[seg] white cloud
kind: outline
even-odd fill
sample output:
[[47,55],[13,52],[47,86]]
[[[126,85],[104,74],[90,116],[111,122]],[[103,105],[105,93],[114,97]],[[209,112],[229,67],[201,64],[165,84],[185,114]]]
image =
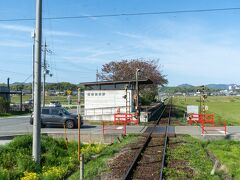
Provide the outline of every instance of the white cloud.
[[[218,34],[214,31],[209,30],[208,27],[202,26],[198,29],[197,26],[194,26],[194,32],[189,24],[185,26],[181,23],[181,27],[171,24],[171,32],[166,36],[159,36],[130,33],[125,33],[117,32],[118,35],[129,38],[126,45],[131,49],[132,55],[138,55],[138,57],[155,57],[160,59],[160,64],[165,65],[163,70],[165,74],[170,74],[169,79],[170,83],[176,84],[180,76],[182,79],[182,83],[189,82],[194,84],[203,80],[206,82],[212,83],[225,81],[226,82],[230,82],[234,81],[238,83],[239,79],[235,75],[239,73],[240,61],[240,47],[239,42],[236,41],[236,33],[232,31],[218,31]],[[174,35],[173,30],[176,30]]]
[[121,32],[118,31],[113,33],[115,34],[129,38],[138,39],[142,38],[144,36],[135,34],[132,33],[129,33]]
[[11,47],[22,48],[31,47],[32,45],[31,43],[23,42],[24,41],[9,40],[4,40],[0,41],[0,46],[7,47]]
[[18,25],[8,24],[0,24],[0,29],[10,30],[20,32],[26,32],[30,33],[33,32],[34,28],[29,26]]
[[77,33],[72,32],[62,31],[48,30],[43,30],[43,34],[44,33],[47,35],[59,36],[72,37],[85,37],[85,35]]
[[[20,32],[32,33],[34,31],[34,27],[22,25],[10,24],[0,24],[0,29],[13,31]],[[75,37],[85,37],[85,35],[78,33],[74,32],[62,31],[51,30],[47,29],[43,29],[43,34],[57,36]]]

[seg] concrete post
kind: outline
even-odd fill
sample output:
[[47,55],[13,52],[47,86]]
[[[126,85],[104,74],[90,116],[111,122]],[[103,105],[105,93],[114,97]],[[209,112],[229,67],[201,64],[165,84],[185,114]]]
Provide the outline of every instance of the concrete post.
[[22,99],[23,93],[22,88],[20,91],[20,111],[22,111],[22,106],[23,102],[22,104],[23,97]]
[[84,178],[84,158],[83,154],[81,154],[80,159],[80,180],[83,180]]
[[139,102],[139,92],[138,77],[138,72],[141,70],[137,68],[136,71],[136,110],[138,122],[139,125],[140,121],[140,117]]
[[44,108],[45,106],[45,90],[46,76],[47,67],[46,66],[46,55],[47,47],[46,42],[45,40],[44,50],[44,54],[43,69],[43,91],[42,89],[43,93],[43,102],[42,103]]
[[35,31],[36,35],[35,40],[35,53],[34,76],[34,107],[33,128],[33,139],[32,154],[33,158],[36,163],[36,164],[40,164],[41,150],[40,137],[41,139],[41,116],[40,118],[41,112],[41,54],[42,34],[42,0],[36,0],[36,26]]

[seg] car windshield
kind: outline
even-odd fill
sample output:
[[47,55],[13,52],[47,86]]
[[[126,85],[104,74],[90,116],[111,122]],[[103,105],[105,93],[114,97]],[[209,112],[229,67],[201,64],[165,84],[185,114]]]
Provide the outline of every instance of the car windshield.
[[66,109],[62,108],[62,112],[66,115],[70,115],[70,114]]

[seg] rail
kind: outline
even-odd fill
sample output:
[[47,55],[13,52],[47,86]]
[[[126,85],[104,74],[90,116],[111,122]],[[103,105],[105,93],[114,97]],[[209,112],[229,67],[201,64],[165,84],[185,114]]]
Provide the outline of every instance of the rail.
[[168,120],[168,124],[167,126],[166,127],[165,134],[165,138],[163,150],[162,161],[160,172],[160,176],[159,179],[162,180],[163,178],[163,171],[165,163],[166,153],[167,146],[168,140],[168,127],[169,124],[170,125],[171,114],[172,108],[172,98],[171,100],[171,104],[169,114]]
[[[155,128],[156,128],[160,121],[162,117],[164,112],[165,112],[167,106],[164,106],[163,110],[159,116],[159,117],[156,124],[154,126],[149,133],[146,140],[143,145],[139,150],[137,154],[132,162],[123,178],[125,180],[129,180],[133,174],[133,172],[136,166],[137,166],[137,162],[138,162],[142,155],[142,154],[147,147],[150,141]],[[164,134],[165,134],[164,140],[164,144],[163,151],[161,167],[160,174],[160,180],[162,179],[163,173],[163,169],[165,162],[166,146],[167,148],[168,136],[167,134],[168,130],[168,126],[170,124],[170,118],[171,110],[171,106],[170,106],[168,122],[168,125],[166,127]],[[172,99],[171,102],[172,104]]]

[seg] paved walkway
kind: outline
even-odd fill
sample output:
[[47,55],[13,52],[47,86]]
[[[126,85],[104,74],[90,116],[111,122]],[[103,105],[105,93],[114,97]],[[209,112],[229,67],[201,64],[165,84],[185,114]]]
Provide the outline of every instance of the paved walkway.
[[[204,136],[202,135],[202,131],[201,127],[197,126],[172,126],[170,127],[169,128],[169,133],[182,134],[188,134],[192,136],[204,139],[210,139],[223,138],[240,140],[240,126],[228,126],[227,129],[227,134],[225,135],[224,131],[221,129],[217,129],[214,132],[206,131]],[[85,142],[111,142],[114,138],[122,133],[122,128],[123,127],[119,126],[117,131],[115,130],[105,130],[105,134],[103,136],[102,127],[103,126],[97,125],[96,126],[90,125],[85,125],[81,130],[81,138]],[[0,133],[0,145],[8,143],[15,135],[32,134],[32,129],[31,127],[31,131],[27,131],[23,130],[24,131],[5,132],[4,135]],[[64,129],[62,128],[43,128],[41,132],[45,134],[48,134],[55,137],[61,137],[65,138],[66,134],[64,134]],[[141,134],[146,131],[147,127],[148,126],[127,126],[127,134]],[[76,140],[78,137],[78,130],[76,129],[67,130],[69,129],[66,130],[67,133],[67,138],[70,140]],[[165,132],[165,128],[157,128],[158,134],[161,131]],[[110,126],[108,127],[112,128],[115,126]]]

